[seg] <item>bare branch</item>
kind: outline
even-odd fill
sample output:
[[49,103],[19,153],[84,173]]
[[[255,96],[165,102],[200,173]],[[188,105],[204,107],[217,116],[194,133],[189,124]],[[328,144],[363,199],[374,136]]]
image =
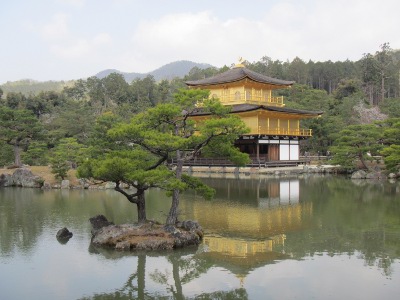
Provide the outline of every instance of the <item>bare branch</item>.
[[140,193],[141,192],[137,192],[133,194],[129,194],[120,187],[120,181],[116,182],[116,187],[114,189],[122,194],[127,198],[129,202],[133,203],[137,203],[137,197]]

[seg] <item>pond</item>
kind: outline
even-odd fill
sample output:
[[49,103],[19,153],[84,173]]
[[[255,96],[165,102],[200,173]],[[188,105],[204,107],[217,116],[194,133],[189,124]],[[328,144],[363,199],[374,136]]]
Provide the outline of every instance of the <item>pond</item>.
[[[250,299],[393,299],[398,297],[400,290],[400,182],[359,182],[340,177],[326,176],[307,176],[300,178],[246,178],[204,178],[201,180],[217,189],[216,197],[210,201],[204,200],[194,193],[183,194],[180,209],[180,219],[197,219],[206,231],[203,243],[198,247],[166,252],[118,252],[95,248],[90,245],[90,217],[101,214],[117,223],[135,222],[136,210],[123,196],[111,190],[50,190],[7,188],[0,189],[0,299]],[[147,195],[148,218],[164,222],[171,201],[159,190],[152,190]],[[65,244],[60,244],[54,236],[61,227],[67,227],[75,235]]]

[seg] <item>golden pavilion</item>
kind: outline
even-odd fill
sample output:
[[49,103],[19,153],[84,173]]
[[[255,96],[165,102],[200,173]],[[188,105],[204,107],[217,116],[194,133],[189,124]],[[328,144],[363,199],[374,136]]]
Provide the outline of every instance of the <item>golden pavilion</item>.
[[[312,130],[299,127],[302,119],[319,117],[323,112],[317,112],[286,108],[282,96],[273,97],[273,90],[290,88],[295,82],[268,77],[250,70],[240,63],[226,72],[204,79],[186,82],[189,88],[206,89],[210,91],[210,97],[218,98],[223,105],[231,106],[231,113],[239,116],[250,129],[249,133],[240,137],[236,142],[236,146],[243,152],[248,153],[254,162],[285,162],[300,163],[300,140],[312,137]],[[207,117],[201,114],[193,115],[194,120]]]

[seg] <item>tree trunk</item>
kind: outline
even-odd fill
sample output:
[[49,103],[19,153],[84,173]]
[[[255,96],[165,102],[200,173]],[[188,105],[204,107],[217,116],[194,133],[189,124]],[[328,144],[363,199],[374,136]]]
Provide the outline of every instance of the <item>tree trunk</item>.
[[176,292],[173,293],[174,297],[174,299],[179,300],[184,300],[185,298],[183,294],[182,284],[179,272],[179,262],[176,258],[172,258],[171,261],[173,268],[172,272],[174,280]]
[[136,201],[137,206],[138,222],[139,223],[143,223],[147,221],[146,215],[145,202],[145,195],[143,190],[137,197],[137,203]]
[[385,100],[384,99],[385,93],[385,74],[382,70],[381,75],[381,101]]
[[143,223],[147,221],[146,215],[145,198],[145,193],[146,189],[141,188],[137,188],[137,192],[135,194],[131,194],[125,193],[127,192],[120,188],[119,182],[117,182],[117,186],[115,188],[116,191],[122,194],[126,197],[129,202],[136,204],[137,210],[137,215],[138,223]]
[[[171,207],[167,218],[166,223],[168,225],[175,225],[178,219],[178,212],[179,200],[180,192],[178,188],[173,191]],[[176,176],[175,174],[176,179],[180,180],[182,177],[183,164],[183,160],[181,157],[181,153],[178,149],[177,153],[177,157]]]
[[21,162],[21,158],[20,154],[21,150],[20,147],[18,143],[17,142],[14,146],[14,165],[19,167],[23,164]]
[[137,281],[138,295],[138,299],[145,299],[145,274],[146,274],[145,270],[146,266],[146,255],[144,254],[140,254],[138,255],[137,270]]
[[180,191],[176,189],[176,190],[173,191],[171,207],[167,218],[166,223],[168,225],[175,225],[178,219],[178,213],[179,199]]
[[359,158],[359,159],[362,165],[365,170],[369,170],[368,166],[367,166],[363,157],[363,154],[361,153],[358,154]]
[[374,105],[374,101],[373,96],[372,88],[369,84],[368,88],[369,94],[370,105]]

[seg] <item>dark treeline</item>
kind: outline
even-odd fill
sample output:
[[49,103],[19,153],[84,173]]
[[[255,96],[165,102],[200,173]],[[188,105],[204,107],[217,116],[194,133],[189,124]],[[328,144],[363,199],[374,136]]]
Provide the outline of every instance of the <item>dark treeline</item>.
[[311,88],[325,90],[328,94],[332,94],[344,82],[351,80],[355,81],[356,83],[368,97],[370,104],[378,104],[386,98],[398,98],[400,94],[399,76],[400,68],[400,50],[395,51],[391,49],[388,42],[380,46],[380,50],[374,54],[366,53],[360,60],[353,62],[349,60],[333,62],[332,61],[320,62],[315,62],[311,60],[306,62],[297,57],[291,62],[284,62],[264,56],[260,61],[251,64],[247,67],[259,73],[267,74],[272,77],[296,81],[297,84],[302,84],[310,86]]
[[[285,103],[287,107],[310,110],[321,110],[325,112],[321,118],[305,120],[301,127],[313,129],[313,137],[305,142],[302,148],[312,153],[325,153],[338,137],[339,132],[350,125],[361,124],[368,124],[374,121],[400,117],[400,50],[392,50],[386,42],[374,54],[366,53],[357,61],[322,62],[304,61],[297,57],[291,61],[282,62],[265,56],[259,61],[246,64],[248,68],[271,77],[295,81],[296,83],[291,89],[276,91],[280,95],[285,96]],[[2,118],[10,118],[11,110],[27,110],[34,116],[42,127],[41,137],[25,136],[23,143],[19,142],[22,152],[22,162],[29,164],[46,164],[50,154],[58,145],[66,143],[65,139],[70,139],[83,145],[87,144],[95,133],[96,118],[110,112],[121,120],[128,120],[135,114],[161,103],[168,103],[178,89],[186,88],[185,81],[206,78],[225,71],[229,68],[225,66],[221,68],[212,68],[202,69],[195,67],[183,78],[157,81],[151,76],[127,82],[121,74],[113,73],[102,79],[95,77],[77,80],[73,84],[69,83],[62,90],[42,91],[33,93],[9,91],[5,93],[0,89],[0,106]],[[15,136],[0,127],[0,166],[12,163],[15,150]]]

